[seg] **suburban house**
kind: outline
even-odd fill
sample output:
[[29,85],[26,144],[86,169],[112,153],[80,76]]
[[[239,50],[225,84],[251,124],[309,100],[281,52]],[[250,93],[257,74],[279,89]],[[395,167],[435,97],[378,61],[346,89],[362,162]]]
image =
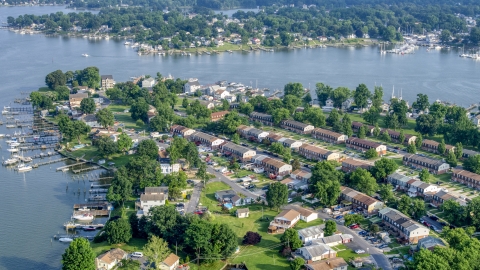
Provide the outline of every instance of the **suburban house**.
[[223,143],[225,141],[224,140],[208,134],[201,132],[194,132],[189,136],[189,140],[194,142],[198,145],[202,144],[207,146],[211,148],[211,149],[215,149],[219,147],[219,145]]
[[446,247],[445,243],[439,238],[429,236],[425,238],[419,240],[415,249],[415,251],[420,251],[420,249],[427,249],[431,251],[433,251],[435,247]]
[[478,174],[473,173],[469,171],[463,170],[453,170],[453,173],[451,179],[453,181],[461,183],[473,188],[480,189],[480,175]]
[[411,167],[415,169],[423,169],[423,168],[427,169],[430,173],[435,174],[442,174],[446,172],[450,169],[450,165],[444,161],[414,154],[408,154],[403,157],[403,165]]
[[156,107],[152,106],[154,105],[149,105],[149,108],[147,112],[147,120],[149,124],[151,120],[156,116],[157,116],[158,112],[156,108]]
[[265,171],[265,172],[276,175],[281,175],[281,176],[290,174],[292,170],[292,165],[284,163],[285,162],[272,158],[268,157],[264,155],[257,155],[252,158],[252,161],[259,166],[263,167]]
[[334,258],[337,256],[337,252],[327,245],[319,243],[318,244],[307,246],[300,248],[296,251],[296,253],[302,256],[305,260],[306,261],[310,262],[310,261],[314,262],[324,260],[322,259],[327,259]]
[[212,122],[215,122],[220,120],[224,118],[229,112],[230,111],[219,111],[221,112],[217,112],[211,113],[211,117],[210,117]]
[[160,267],[161,270],[176,270],[179,265],[179,257],[176,255],[172,253],[165,259],[165,260],[161,262]]
[[325,260],[318,261],[312,262],[308,262],[305,266],[307,270],[347,270],[348,266],[348,264],[343,258],[339,257],[337,258],[333,258]]
[[301,134],[309,134],[313,131],[314,127],[314,126],[300,122],[292,120],[285,120],[281,121],[281,127],[287,130],[288,130]]
[[312,175],[312,173],[311,172],[300,169],[298,169],[294,171],[289,175],[294,179],[299,180],[304,182],[308,182]]
[[308,223],[314,220],[318,219],[318,212],[314,211],[298,206],[294,206],[293,209],[299,213],[300,213],[300,220],[302,220]]
[[[424,139],[422,142],[422,144],[421,149],[422,149],[429,152],[438,153],[438,147],[440,144],[441,143],[432,140]],[[455,149],[455,147],[451,145],[446,144],[445,147],[447,152],[448,152],[452,150],[454,151]]]
[[396,189],[407,190],[408,183],[412,178],[395,172],[387,176],[387,179],[388,183],[392,184]]
[[220,190],[215,193],[215,197],[218,201],[223,202],[230,202],[233,197],[237,196],[237,193],[233,190]]
[[101,88],[104,89],[104,90],[113,88],[115,84],[115,82],[112,75],[101,75]]
[[342,186],[341,189],[340,199],[348,201],[352,203],[354,208],[360,209],[366,214],[370,215],[377,212],[384,207],[384,203],[373,198],[365,194],[350,188]]
[[431,203],[432,205],[437,207],[441,205],[446,201],[451,200],[453,200],[459,203],[460,205],[465,206],[466,206],[466,201],[451,194],[446,190],[442,190],[433,195]]
[[75,108],[79,108],[80,106],[81,101],[85,98],[88,98],[88,94],[86,93],[79,93],[75,94],[70,94],[69,97],[69,101],[70,107],[71,109]]
[[330,247],[336,246],[342,244],[348,243],[353,241],[353,236],[349,234],[335,234],[333,235],[316,239],[311,241],[312,246],[313,245],[318,244],[324,244]]
[[234,157],[242,162],[249,161],[256,155],[256,151],[246,147],[241,146],[231,142],[228,142],[222,145],[221,144],[221,149],[224,154],[228,156],[230,155]]
[[394,230],[399,233],[399,238],[406,242],[415,244],[421,239],[429,236],[430,229],[416,222],[410,218],[399,211],[387,207],[381,210],[380,210],[378,214],[385,224]]
[[308,188],[308,183],[304,181],[299,180],[288,177],[279,182],[286,185],[287,185],[288,189],[291,189],[296,191],[300,189],[303,190],[309,189]]
[[142,88],[146,88],[149,89],[153,87],[156,84],[156,80],[154,78],[150,77],[145,79],[142,82]]
[[171,164],[171,162],[170,158],[159,158],[159,161],[162,174],[167,175],[165,174],[178,173],[180,170],[180,164],[178,163]]
[[193,94],[198,90],[202,87],[201,86],[199,83],[197,78],[190,78],[184,86],[184,93],[189,94]]
[[273,119],[272,115],[256,112],[252,112],[250,115],[250,120],[260,122],[265,125],[272,126],[273,124]]
[[366,131],[366,135],[373,134],[373,132],[375,128],[374,126],[368,125],[358,122],[352,122],[352,129],[354,132],[358,132],[361,126],[364,126]]
[[172,127],[171,125],[170,131],[173,135],[180,136],[185,138],[191,135],[196,132],[195,130],[179,125],[173,125]]
[[480,153],[472,150],[467,149],[463,149],[462,154],[462,158],[468,158],[472,156],[474,156],[480,154]]
[[405,140],[404,138],[404,142],[399,142],[400,134],[400,132],[388,129],[387,132],[392,140],[394,142],[408,145],[409,144],[415,143],[415,142],[417,138],[416,136],[409,134],[404,134]]
[[346,144],[347,148],[349,148],[364,152],[372,148],[375,149],[379,156],[386,154],[386,150],[387,150],[385,145],[375,142],[369,140],[353,137],[346,140]]
[[117,264],[123,259],[127,259],[128,253],[118,248],[114,248],[116,249],[112,249],[97,257],[96,256],[95,263],[96,269],[101,270],[108,270],[116,268]]
[[237,129],[237,133],[238,131],[239,135],[250,140],[255,141],[262,142],[263,139],[267,137],[269,133],[265,131],[256,128],[245,126],[246,125],[240,125]]
[[283,146],[287,148],[296,149],[298,149],[303,143],[300,141],[293,140],[288,138],[282,138],[277,141],[281,143],[282,143]]
[[137,212],[137,216],[149,215],[149,209],[153,207],[158,206],[165,205],[165,202],[168,198],[168,187],[146,187],[144,193],[140,195],[140,200],[135,203],[135,205]]
[[236,212],[236,216],[239,218],[248,218],[249,216],[249,209],[247,208],[243,208],[241,209],[237,209]]
[[343,171],[348,173],[349,172],[355,171],[358,168],[362,168],[368,170],[372,167],[372,165],[361,161],[350,158],[348,158],[343,161],[342,162],[342,169]]
[[331,143],[339,144],[344,143],[348,138],[348,136],[346,135],[331,131],[326,129],[320,128],[315,128],[312,132],[311,134],[313,138],[322,140]]
[[216,104],[212,102],[207,100],[201,100],[199,101],[201,105],[205,106],[206,108],[211,110],[214,109],[215,105]]
[[324,232],[322,228],[325,226],[320,225],[309,227],[299,230],[298,229],[298,234],[301,241],[302,239],[302,243],[307,244],[311,242],[312,240],[325,237],[324,236]]
[[272,231],[283,230],[294,227],[296,223],[300,220],[300,213],[295,210],[291,209],[287,209],[289,210],[284,210],[275,217],[274,220],[270,222],[269,230]]
[[276,142],[278,142],[280,139],[285,138],[281,135],[280,135],[273,133],[268,133],[270,134],[266,137],[271,143]]
[[338,160],[340,159],[340,155],[338,153],[326,150],[322,148],[315,146],[307,144],[304,144],[299,147],[299,153],[300,155],[305,157],[305,158],[319,161],[326,160]]
[[87,114],[89,115],[85,115],[81,118],[83,122],[86,122],[84,123],[92,128],[102,128],[101,124],[99,123],[98,123],[96,115],[92,114]]
[[408,190],[407,191],[408,196],[412,197],[416,197],[418,196],[422,197],[426,200],[430,200],[434,194],[436,194],[440,189],[437,185],[431,184],[426,183],[416,179],[410,179],[407,183]]
[[472,120],[473,124],[477,127],[480,127],[480,114],[475,116],[472,118]]

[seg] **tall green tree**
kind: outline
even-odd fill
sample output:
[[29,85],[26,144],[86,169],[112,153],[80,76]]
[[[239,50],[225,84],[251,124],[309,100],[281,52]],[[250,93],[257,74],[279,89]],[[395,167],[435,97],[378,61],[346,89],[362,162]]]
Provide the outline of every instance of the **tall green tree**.
[[467,170],[474,173],[479,174],[480,174],[480,155],[473,155],[466,159],[463,163],[463,167]]
[[424,94],[419,93],[418,95],[417,93],[417,98],[415,102],[413,102],[412,107],[413,108],[420,111],[425,111],[428,107],[429,109],[430,104],[428,100],[428,96]]
[[158,157],[158,151],[159,149],[157,145],[154,141],[150,139],[145,139],[147,140],[143,140],[139,143],[137,151],[137,154],[141,156],[146,156],[153,160],[156,160]]
[[333,127],[335,123],[339,123],[340,121],[340,116],[337,109],[333,109],[330,113],[326,120],[326,124]]
[[117,141],[118,149],[121,151],[126,151],[132,148],[133,144],[133,141],[126,133],[122,132],[118,137]]
[[114,123],[115,119],[113,114],[108,108],[104,108],[100,110],[96,113],[97,122],[98,121],[100,125],[106,129],[114,125]]
[[455,154],[453,150],[449,151],[448,153],[445,161],[449,164],[452,168],[457,166],[458,164],[458,162]]
[[372,106],[370,109],[362,114],[362,118],[368,123],[372,125],[375,125],[378,121],[380,118],[380,109]]
[[363,215],[357,214],[346,214],[344,217],[345,222],[344,223],[345,226],[349,226],[353,224],[357,224],[363,221],[364,219]]
[[339,197],[341,192],[340,187],[344,177],[344,173],[335,169],[335,165],[331,162],[327,161],[321,161],[323,162],[318,162],[312,170],[312,176],[310,180],[310,189],[318,200],[323,204],[328,206],[335,205]]
[[109,244],[113,244],[128,243],[132,236],[132,232],[130,224],[127,219],[123,218],[119,218],[115,220],[109,220],[105,225],[105,226],[104,230],[106,235],[107,241]]
[[93,98],[84,98],[80,103],[80,110],[87,114],[91,114],[95,112],[96,108],[95,102],[94,102]]
[[302,247],[303,244],[299,237],[297,230],[296,230],[293,228],[290,228],[286,229],[284,234],[280,237],[281,242],[286,246],[290,247],[293,250],[295,250],[301,247]]
[[266,200],[270,208],[276,208],[278,209],[283,205],[287,204],[288,196],[288,190],[287,186],[281,183],[277,182],[273,183],[273,185],[272,183],[266,193]]
[[422,169],[419,174],[419,176],[420,180],[426,183],[429,183],[430,181],[430,174],[428,170],[426,169]]
[[108,201],[115,202],[120,205],[124,206],[124,202],[129,199],[132,194],[132,182],[125,167],[121,166],[115,173],[114,177],[111,182],[111,185],[108,190],[107,197]]
[[378,157],[378,152],[374,149],[376,148],[371,148],[367,150],[364,154],[365,158],[368,159],[373,159],[377,157]]
[[390,175],[398,169],[398,164],[392,159],[385,158],[381,158],[381,159],[376,161],[374,166],[372,167],[371,172],[374,177],[379,180],[385,180],[389,174]]
[[375,86],[374,91],[373,97],[372,98],[372,107],[379,108],[380,108],[383,102],[383,87],[379,86]]
[[62,86],[66,85],[67,79],[64,73],[60,70],[56,70],[46,75],[45,82],[48,87],[53,90],[57,88],[58,86]]
[[62,270],[76,270],[80,269],[89,270],[96,270],[95,261],[95,254],[92,249],[89,242],[86,238],[81,238],[81,237],[73,240],[67,248],[62,256]]
[[355,189],[366,194],[370,196],[378,190],[378,185],[376,182],[375,178],[366,170],[361,168],[358,168],[354,171],[353,171],[349,178],[352,185]]
[[77,79],[82,86],[87,86],[90,88],[97,89],[100,87],[100,83],[101,77],[100,79],[99,69],[96,67],[87,67],[78,74],[79,75]]
[[113,140],[113,139],[107,136],[101,136],[100,138],[94,141],[94,145],[97,146],[99,153],[103,156],[108,158],[109,157],[114,154],[118,152],[118,146]]
[[415,141],[415,145],[417,149],[421,148],[422,147],[423,137],[420,133],[419,135],[418,133],[417,138]]
[[407,145],[407,152],[411,154],[415,154],[417,153],[417,149],[415,143],[411,143]]
[[403,128],[401,131],[400,129],[399,138],[398,140],[400,144],[403,144],[405,141],[405,136]]
[[302,269],[305,264],[305,263],[304,259],[300,257],[296,257],[294,260],[290,261],[290,268],[293,270],[298,270]]
[[373,135],[374,137],[378,137],[381,133],[381,129],[379,128],[378,124],[375,124],[374,130],[373,131]]
[[342,119],[343,133],[349,137],[351,137],[353,134],[352,126],[352,122],[348,114],[345,114]]
[[444,155],[446,152],[446,145],[444,139],[442,139],[442,140],[438,146],[438,150],[437,148],[439,154],[442,155]]
[[156,269],[160,269],[161,262],[162,262],[167,258],[170,253],[170,251],[168,247],[168,243],[161,238],[154,235],[152,235],[149,240],[147,244],[143,247],[143,251],[144,255],[148,258],[148,262],[150,263],[150,266],[155,265]]
[[371,93],[365,84],[360,84],[353,93],[354,100],[356,105],[361,108],[365,108],[367,106],[367,102],[370,97],[371,97]]
[[331,97],[334,103],[334,106],[337,108],[342,108],[342,104],[349,98],[351,97],[351,90],[346,87],[339,87],[334,90]]
[[331,220],[327,220],[325,224],[324,234],[325,236],[329,236],[333,235],[336,231],[337,230],[335,221]]
[[457,159],[458,160],[462,158],[463,154],[463,146],[461,142],[457,142],[455,146],[455,155]]
[[281,121],[289,118],[290,116],[291,115],[289,110],[284,108],[281,108],[274,110],[272,114],[273,121],[275,125],[278,125]]
[[359,137],[357,138],[364,139],[366,136],[366,130],[364,126],[363,125],[359,128],[358,132],[357,136]]
[[302,84],[297,82],[298,83],[294,83],[290,82],[284,86],[284,96],[291,95],[301,98],[304,94],[304,88]]
[[393,186],[390,184],[380,184],[378,193],[385,204],[394,200],[395,199],[393,191]]

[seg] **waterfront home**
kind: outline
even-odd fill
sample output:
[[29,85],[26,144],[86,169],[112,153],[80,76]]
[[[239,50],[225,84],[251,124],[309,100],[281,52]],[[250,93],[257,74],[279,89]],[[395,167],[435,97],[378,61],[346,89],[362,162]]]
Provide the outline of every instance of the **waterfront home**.
[[174,135],[186,138],[196,132],[195,130],[179,125],[174,125],[170,127],[170,132]]
[[318,225],[316,226],[309,227],[302,229],[298,230],[298,235],[303,244],[309,244],[312,240],[324,237],[324,233],[323,229],[324,225]]
[[300,122],[292,120],[282,120],[280,124],[282,128],[301,134],[309,134],[313,131],[314,127],[314,126]]
[[355,149],[355,150],[364,152],[372,148],[375,149],[379,156],[386,154],[386,146],[382,144],[372,141],[369,140],[352,137],[353,138],[349,138],[346,140],[346,144],[347,148]]
[[451,200],[453,200],[459,203],[460,205],[465,206],[466,206],[466,200],[465,200],[462,198],[460,198],[450,193],[446,190],[442,190],[433,195],[432,200],[430,203],[434,206],[437,207],[441,205],[446,201]]
[[243,209],[238,209],[236,210],[236,214],[237,218],[248,218],[249,216],[249,209],[247,208],[241,208]]
[[444,161],[427,157],[414,154],[408,154],[403,157],[403,165],[411,167],[417,169],[423,169],[423,168],[427,169],[430,173],[435,174],[442,174],[446,172],[450,169],[450,165]]
[[97,257],[96,256],[95,263],[96,269],[101,270],[108,270],[116,268],[116,267],[121,260],[126,259],[127,259],[128,253],[119,248],[115,248],[108,251]]
[[354,122],[356,121],[352,122],[352,129],[354,132],[358,132],[361,126],[364,126],[365,128],[366,135],[370,135],[374,133],[373,132],[375,128],[374,126],[368,125],[358,122]]
[[405,140],[402,142],[399,141],[400,136],[400,132],[388,129],[387,128],[387,132],[393,142],[399,143],[407,145],[414,143],[416,143],[415,142],[417,138],[416,136],[409,134],[404,134]]
[[246,147],[241,146],[231,142],[223,143],[220,147],[223,153],[228,156],[232,156],[239,160],[240,162],[244,162],[249,161],[256,155],[256,151]]
[[395,172],[387,176],[387,181],[395,187],[395,189],[406,190],[407,190],[408,183],[412,178]]
[[419,240],[415,248],[416,253],[422,249],[427,249],[431,251],[432,251],[437,247],[446,247],[445,243],[439,238],[429,236],[425,238]]
[[313,129],[313,130],[311,134],[313,138],[319,139],[330,143],[338,144],[345,143],[349,136],[335,132],[326,129],[318,128]]
[[340,159],[340,155],[338,153],[326,150],[322,148],[307,144],[302,144],[299,148],[299,153],[300,155],[305,157],[305,158],[319,161],[326,160],[338,160]]
[[467,149],[463,149],[462,154],[462,158],[464,158],[465,159],[470,157],[473,156],[480,154],[480,153],[472,150]]
[[348,269],[348,265],[346,261],[342,258],[340,257],[336,257],[338,258],[331,258],[326,260],[322,260],[313,262],[306,262],[305,266],[307,270],[346,270]]
[[298,249],[296,253],[300,255],[308,262],[313,262],[320,261],[324,259],[328,259],[337,257],[337,252],[334,250],[329,246],[321,243],[318,243],[313,245],[303,247]]
[[350,158],[348,158],[343,161],[342,162],[342,170],[345,172],[351,172],[357,169],[358,168],[362,168],[368,170],[372,167],[374,166],[370,164],[362,161]]
[[151,77],[144,79],[142,82],[142,88],[146,88],[149,89],[154,88],[152,87],[156,84],[156,80],[152,77]]
[[252,162],[256,164],[257,164],[258,167],[262,167],[265,172],[275,175],[279,176],[278,175],[282,176],[290,174],[292,170],[292,165],[284,163],[284,162],[277,159],[271,158],[264,155],[257,155],[252,158]]
[[[432,140],[424,139],[422,142],[422,144],[421,149],[429,152],[438,153],[438,147],[440,144],[441,143]],[[446,144],[445,146],[446,150],[446,153],[453,150],[454,152],[455,148],[455,147],[451,145]]]
[[188,138],[189,140],[194,142],[198,145],[204,145],[212,149],[214,149],[218,148],[220,144],[221,144],[225,141],[224,140],[208,134],[201,132],[193,132]]
[[101,88],[104,90],[110,89],[114,87],[115,86],[115,82],[112,75],[101,75]]
[[163,270],[176,270],[179,265],[179,257],[176,255],[172,253],[160,263],[160,269]]
[[453,181],[461,183],[473,188],[478,189],[480,189],[480,175],[469,171],[463,170],[453,170],[453,173],[451,179]]
[[215,122],[220,120],[224,118],[229,112],[230,111],[219,111],[221,112],[217,112],[211,113],[211,118],[210,116],[211,122]]
[[201,88],[201,86],[197,78],[190,78],[184,86],[183,89],[185,94],[195,94],[195,92]]
[[261,122],[263,124],[268,126],[272,126],[273,124],[273,119],[272,115],[256,112],[252,112],[250,115],[250,120],[253,121]]
[[267,137],[269,133],[265,131],[256,128],[245,126],[246,125],[240,125],[237,129],[237,133],[238,131],[239,135],[250,140],[255,141],[262,142],[263,139]]
[[70,94],[69,97],[69,103],[70,107],[73,111],[74,108],[79,108],[80,106],[81,101],[85,98],[88,98],[88,94],[86,93],[79,93],[75,94]]
[[300,141],[293,140],[288,138],[282,138],[277,141],[281,143],[282,143],[283,146],[287,148],[290,148],[294,150],[298,149],[303,143]]
[[171,164],[171,162],[170,158],[159,158],[160,167],[162,174],[167,175],[165,174],[178,173],[180,170],[180,164],[178,163]]
[[342,186],[341,189],[340,199],[353,203],[353,207],[364,212],[364,214],[370,215],[375,213],[384,207],[384,203],[373,198],[365,194],[344,186]]
[[294,227],[296,223],[300,220],[300,215],[297,211],[292,209],[287,209],[289,210],[284,210],[275,217],[270,223],[269,230],[274,231],[283,230]]
[[382,219],[385,224],[399,234],[398,238],[402,241],[412,244],[417,243],[421,239],[429,236],[430,229],[416,222],[410,218],[399,211],[391,208],[386,207],[378,212],[378,216]]
[[157,206],[165,205],[165,203],[168,198],[168,187],[146,187],[144,193],[140,195],[140,200],[135,203],[135,205],[137,212],[137,216],[149,215],[150,208]]

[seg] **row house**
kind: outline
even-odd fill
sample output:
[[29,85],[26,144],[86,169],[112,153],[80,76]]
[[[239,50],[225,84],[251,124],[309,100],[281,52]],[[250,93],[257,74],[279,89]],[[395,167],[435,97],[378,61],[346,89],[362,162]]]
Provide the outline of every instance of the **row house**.
[[281,135],[280,135],[273,133],[269,133],[269,134],[266,138],[271,142],[269,143],[277,142],[284,137]]
[[201,132],[195,132],[189,136],[189,140],[194,142],[198,145],[197,146],[201,144],[210,147],[211,149],[215,149],[219,147],[224,141],[224,140],[208,134]]
[[466,158],[465,159],[476,155],[480,154],[480,153],[472,150],[467,149],[463,149],[462,154],[462,158]]
[[230,111],[221,111],[219,112],[211,113],[211,117],[210,117],[212,122],[215,122],[220,120],[224,118],[229,112]]
[[386,225],[398,232],[400,239],[411,244],[415,244],[421,239],[429,236],[430,229],[416,222],[410,218],[399,211],[392,209],[387,207],[379,211],[378,215],[383,221]]
[[408,183],[412,178],[395,172],[387,176],[387,179],[388,183],[392,184],[396,189],[403,190],[407,190]]
[[[429,152],[438,153],[438,147],[440,144],[441,143],[432,140],[424,139],[422,142],[422,144],[421,149]],[[455,149],[455,147],[451,145],[446,144],[445,147],[447,152],[454,151]]]
[[346,135],[335,132],[325,129],[319,128],[315,128],[312,132],[312,136],[313,138],[322,140],[331,143],[339,144],[344,143],[348,138],[348,136]]
[[423,168],[427,169],[430,173],[435,174],[441,174],[445,173],[450,169],[450,165],[442,160],[435,159],[427,157],[414,154],[409,154],[411,155],[405,155],[403,158],[403,165],[411,167],[417,169],[423,169]]
[[342,163],[342,169],[343,171],[348,173],[354,171],[358,168],[362,168],[366,170],[369,170],[372,166],[372,165],[361,161],[350,158],[343,160]]
[[460,205],[465,206],[467,204],[465,200],[454,195],[450,193],[449,194],[447,190],[442,190],[433,195],[432,199],[431,204],[436,207],[440,206],[445,202],[449,200],[453,200],[459,203]]
[[340,159],[340,155],[338,153],[326,150],[322,148],[315,146],[307,144],[304,144],[299,147],[299,154],[308,159],[317,160],[317,161],[328,160],[338,160]]
[[407,191],[408,196],[412,197],[416,197],[418,196],[424,198],[425,201],[430,201],[434,194],[441,190],[440,189],[437,185],[429,184],[419,180],[415,179],[410,179],[407,183],[408,190]]
[[300,122],[292,120],[285,120],[281,121],[281,127],[287,130],[288,130],[301,134],[309,134],[313,131],[314,127],[314,126]]
[[299,180],[304,182],[308,182],[312,175],[312,173],[307,171],[305,171],[301,169],[298,169],[294,171],[289,175],[294,179]]
[[358,132],[360,128],[360,127],[364,126],[366,130],[366,135],[373,134],[373,132],[375,128],[374,126],[368,125],[358,122],[352,122],[352,129],[354,132]]
[[256,151],[246,147],[241,146],[231,142],[228,142],[228,143],[221,145],[221,149],[224,154],[226,155],[230,155],[234,157],[242,162],[250,161],[256,154]]
[[288,138],[282,138],[277,141],[281,143],[282,143],[283,146],[287,148],[296,149],[298,149],[303,143],[300,141],[293,140]]
[[357,138],[353,137],[346,140],[346,144],[347,148],[349,148],[364,152],[372,148],[375,149],[379,156],[386,154],[386,150],[387,150],[385,145],[379,143],[364,139]]
[[454,170],[451,179],[453,181],[461,183],[473,188],[480,189],[480,175],[475,173],[464,170]]
[[400,132],[392,130],[387,130],[387,132],[392,140],[394,142],[408,145],[414,143],[416,143],[415,142],[417,138],[416,136],[409,134],[404,134],[405,140],[404,138],[404,142],[399,142],[400,134]]
[[245,126],[246,125],[241,125],[237,128],[237,133],[238,131],[239,135],[250,140],[254,141],[263,142],[261,141],[267,137],[269,133],[265,131],[256,128]]
[[348,201],[352,203],[354,208],[361,209],[365,214],[370,215],[377,212],[384,207],[384,203],[373,198],[365,194],[350,188],[342,186],[341,189],[340,199]]
[[172,127],[171,125],[170,131],[172,134],[173,135],[183,137],[185,138],[191,135],[196,132],[195,130],[179,125],[173,125]]
[[261,122],[263,124],[268,126],[272,126],[273,124],[273,117],[272,115],[256,112],[252,112],[250,115],[250,120],[253,121]]
[[252,158],[253,163],[257,164],[257,166],[260,166],[264,168],[265,172],[276,175],[281,175],[281,176],[290,174],[292,170],[292,165],[284,163],[285,162],[272,158],[268,157],[264,155],[257,155]]

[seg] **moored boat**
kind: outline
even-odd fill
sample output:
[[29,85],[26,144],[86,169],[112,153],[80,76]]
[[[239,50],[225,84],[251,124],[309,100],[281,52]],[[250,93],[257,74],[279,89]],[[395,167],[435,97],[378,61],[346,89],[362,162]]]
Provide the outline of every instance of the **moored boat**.
[[90,221],[94,219],[94,216],[92,214],[88,213],[80,215],[77,215],[73,216],[74,219],[82,221]]

